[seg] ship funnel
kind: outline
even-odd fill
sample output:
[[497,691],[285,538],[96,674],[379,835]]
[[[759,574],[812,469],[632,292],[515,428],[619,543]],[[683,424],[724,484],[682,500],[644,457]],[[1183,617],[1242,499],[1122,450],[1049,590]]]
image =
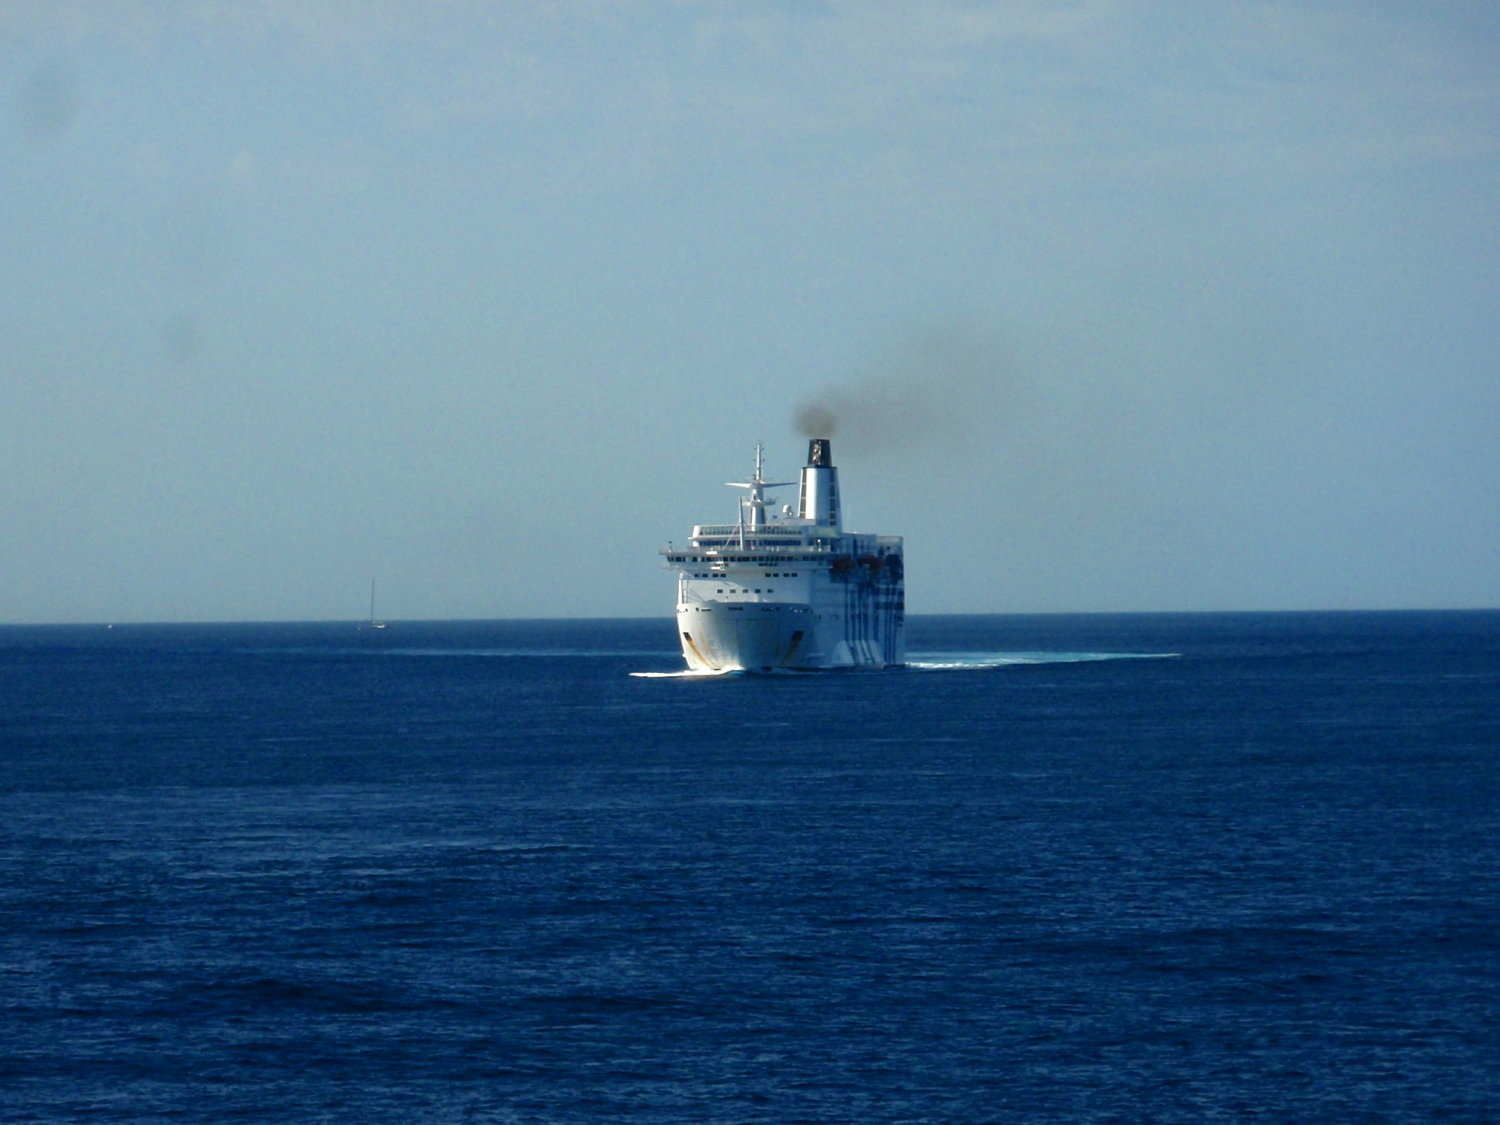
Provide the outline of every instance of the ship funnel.
[[839,502],[837,470],[832,463],[830,439],[814,437],[809,444],[808,463],[801,471],[798,515],[817,525],[830,526],[836,531],[841,531],[841,518]]

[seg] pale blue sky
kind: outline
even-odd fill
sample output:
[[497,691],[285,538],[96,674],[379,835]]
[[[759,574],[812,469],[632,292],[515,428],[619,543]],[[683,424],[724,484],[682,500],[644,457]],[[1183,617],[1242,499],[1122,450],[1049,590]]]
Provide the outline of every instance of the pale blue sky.
[[909,607],[914,613],[1475,606],[1500,602],[1500,9],[1483,2],[994,3],[463,2],[0,0],[0,622],[357,618],[377,577],[385,617],[670,615],[674,588],[655,551],[697,521],[728,520],[758,439],[774,476],[794,473],[805,452],[793,416],[809,400],[831,405],[849,525],[907,536]]

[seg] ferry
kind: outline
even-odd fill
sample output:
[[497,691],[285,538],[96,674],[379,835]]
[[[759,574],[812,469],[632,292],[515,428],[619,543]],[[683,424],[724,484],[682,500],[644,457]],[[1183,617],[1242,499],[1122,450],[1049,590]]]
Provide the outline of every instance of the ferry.
[[[677,579],[676,620],[683,655],[690,670],[702,673],[900,667],[905,658],[903,537],[845,532],[842,525],[838,476],[828,438],[813,438],[798,481],[772,482],[763,476],[763,446],[757,446],[751,479],[728,484],[743,491],[735,524],[696,524],[685,547],[669,543],[661,551]],[[776,511],[767,489],[798,486],[798,505]]]

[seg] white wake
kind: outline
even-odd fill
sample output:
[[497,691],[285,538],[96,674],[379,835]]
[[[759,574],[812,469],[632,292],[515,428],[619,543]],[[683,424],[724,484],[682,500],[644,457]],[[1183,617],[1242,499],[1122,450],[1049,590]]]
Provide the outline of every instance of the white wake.
[[1169,659],[1181,657],[1179,653],[1058,652],[1044,651],[1025,652],[925,652],[910,654],[906,664],[909,669],[922,671],[981,670],[1022,665],[1063,664],[1118,660]]
[[[1181,653],[1101,652],[958,652],[940,651],[912,653],[904,665],[905,669],[919,672],[984,670],[1027,665],[1066,664],[1118,660],[1172,659],[1180,657]],[[628,673],[636,678],[712,678],[737,674],[738,670],[701,671],[684,669],[676,671],[642,671]],[[807,670],[778,669],[780,674],[818,674]]]

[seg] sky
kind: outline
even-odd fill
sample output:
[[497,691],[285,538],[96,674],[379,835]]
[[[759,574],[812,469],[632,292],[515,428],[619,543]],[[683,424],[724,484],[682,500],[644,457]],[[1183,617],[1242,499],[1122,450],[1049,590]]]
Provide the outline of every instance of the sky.
[[914,614],[1497,607],[1500,593],[1500,7],[1476,0],[1269,0],[1219,4],[1117,0],[729,2],[725,0],[241,0],[0,0],[0,623],[359,619],[374,579],[385,619],[670,616],[675,586],[657,551],[698,522],[729,522],[760,440],[772,479],[792,479],[807,450],[799,418],[830,428],[849,529],[906,536],[908,610]]

